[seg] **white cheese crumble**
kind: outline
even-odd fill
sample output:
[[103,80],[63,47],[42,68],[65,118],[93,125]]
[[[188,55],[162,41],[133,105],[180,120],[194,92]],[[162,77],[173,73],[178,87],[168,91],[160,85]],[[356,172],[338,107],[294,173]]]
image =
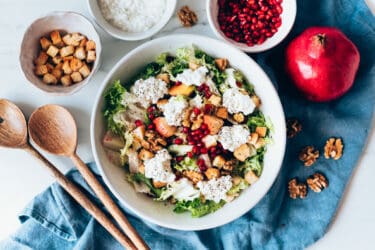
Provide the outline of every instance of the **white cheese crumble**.
[[231,126],[226,126],[222,127],[218,135],[218,141],[220,141],[224,149],[226,149],[232,152],[234,152],[236,148],[247,142],[248,138],[250,134],[248,128],[242,125],[235,125]]
[[171,97],[166,104],[164,104],[161,108],[163,111],[163,113],[168,124],[168,125],[175,126],[180,126],[183,118],[183,113],[184,109],[188,107],[188,102],[181,96],[177,96],[175,97]]
[[202,66],[195,70],[190,69],[186,69],[181,73],[176,76],[176,80],[181,82],[186,85],[194,85],[199,86],[206,81],[206,74],[208,73],[208,69],[204,66]]
[[198,93],[194,98],[190,99],[189,104],[189,106],[194,107],[196,107],[201,108],[203,105],[203,100],[202,98]]
[[200,190],[201,192],[207,200],[212,200],[217,203],[219,203],[221,199],[222,200],[226,200],[227,196],[226,193],[231,189],[232,185],[232,180],[231,182],[232,177],[230,175],[226,175],[221,177],[217,179],[212,179],[206,182],[202,182],[202,181],[198,182],[197,186]]
[[241,112],[245,115],[247,115],[253,112],[256,106],[252,100],[249,95],[241,93],[238,89],[232,88],[226,89],[223,95],[223,106],[225,106],[228,110],[228,112],[232,114]]
[[145,161],[144,163],[145,167],[145,175],[147,178],[151,178],[155,181],[158,181],[168,183],[172,182],[175,180],[175,176],[172,171],[170,164],[172,162],[170,162],[172,158],[166,149],[161,149],[163,150],[158,151],[154,157]]
[[105,20],[116,27],[124,31],[129,32],[142,32],[148,30],[154,26],[162,17],[165,11],[166,7],[166,0],[151,0],[153,1],[145,0],[99,0],[98,3],[102,14]]
[[155,77],[151,77],[145,80],[141,79],[137,80],[131,88],[131,92],[137,97],[138,101],[143,107],[147,107],[150,103],[154,104],[166,94],[168,93],[167,83],[162,80],[154,78]]

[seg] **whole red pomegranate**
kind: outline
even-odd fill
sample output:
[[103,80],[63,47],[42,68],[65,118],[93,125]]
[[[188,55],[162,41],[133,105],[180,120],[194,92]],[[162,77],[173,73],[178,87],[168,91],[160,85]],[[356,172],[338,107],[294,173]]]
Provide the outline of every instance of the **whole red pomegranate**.
[[318,102],[329,101],[338,98],[347,92],[353,84],[355,76],[359,66],[360,56],[357,48],[339,29],[331,27],[310,27],[292,41],[288,46],[286,52],[286,69],[291,78],[296,86],[309,100]]

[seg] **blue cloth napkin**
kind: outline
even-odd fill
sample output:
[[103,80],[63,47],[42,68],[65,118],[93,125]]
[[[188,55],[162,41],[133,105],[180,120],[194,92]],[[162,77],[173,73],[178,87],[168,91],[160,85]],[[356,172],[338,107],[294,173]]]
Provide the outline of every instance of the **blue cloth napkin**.
[[[371,125],[375,96],[375,69],[374,65],[375,53],[375,19],[363,1],[353,0],[335,0],[330,1],[300,0],[298,4],[298,15],[292,32],[284,42],[270,51],[253,56],[271,78],[277,87],[287,116],[299,118],[303,127],[303,132],[288,141],[287,149],[282,169],[272,188],[256,207],[240,218],[222,227],[198,232],[181,232],[160,227],[142,220],[124,209],[130,221],[140,233],[152,249],[301,249],[313,243],[323,236],[336,212],[347,183],[362,151]],[[336,101],[322,104],[311,103],[302,98],[290,83],[283,70],[284,50],[289,41],[306,28],[313,25],[325,25],[338,27],[358,46],[361,56],[360,68],[353,88],[342,98]],[[22,225],[18,231],[0,244],[0,249],[122,249],[120,245],[91,217],[57,185],[53,185],[35,198],[20,215]],[[310,168],[304,168],[298,158],[298,153],[305,145],[315,145],[321,152],[326,140],[331,136],[342,137],[345,145],[343,157],[339,161],[327,160],[322,157]],[[288,180],[295,177],[303,180],[316,171],[324,173],[329,181],[329,187],[320,194],[310,192],[305,200],[290,200],[287,190]],[[67,176],[81,186],[92,199],[97,199],[74,168]],[[91,168],[96,171],[96,167],[92,163]]]

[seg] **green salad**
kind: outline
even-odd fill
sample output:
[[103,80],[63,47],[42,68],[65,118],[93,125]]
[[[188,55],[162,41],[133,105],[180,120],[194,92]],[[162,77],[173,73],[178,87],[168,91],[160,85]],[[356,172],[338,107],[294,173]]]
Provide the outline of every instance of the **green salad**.
[[103,144],[110,162],[126,169],[126,180],[132,183],[137,192],[145,193],[156,202],[169,202],[174,205],[174,213],[190,212],[192,217],[200,217],[216,211],[240,195],[242,191],[257,181],[262,173],[264,156],[267,146],[271,142],[272,128],[271,123],[260,110],[261,102],[254,89],[241,72],[230,66],[230,62],[225,58],[215,58],[194,47],[185,47],[176,50],[175,55],[163,52],[130,81],[126,82],[115,81],[104,94],[105,106],[103,113],[106,121],[107,131],[103,137]]

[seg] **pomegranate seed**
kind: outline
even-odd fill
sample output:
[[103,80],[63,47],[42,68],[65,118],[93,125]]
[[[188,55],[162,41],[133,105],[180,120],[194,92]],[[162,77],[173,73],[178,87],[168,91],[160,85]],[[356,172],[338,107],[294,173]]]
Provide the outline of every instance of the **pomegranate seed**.
[[136,120],[135,123],[136,126],[139,127],[143,125],[143,122],[140,120]]
[[213,109],[214,108],[213,105],[209,104],[205,104],[204,109],[204,113],[207,114],[211,113],[211,112]]
[[182,84],[182,82],[178,81],[175,83],[175,86],[178,86]]
[[202,131],[203,130],[206,130],[208,128],[207,124],[203,123],[201,126]]
[[183,133],[188,134],[189,132],[189,128],[187,127],[183,127]]
[[206,148],[201,148],[201,151],[200,149],[201,154],[207,154],[208,153],[208,149]]
[[154,130],[155,129],[155,125],[153,124],[149,124],[148,127],[149,130]]
[[189,141],[188,144],[191,145],[195,145],[195,142],[193,141]]
[[192,152],[188,152],[187,155],[189,158],[193,158],[193,153]]
[[198,155],[200,152],[200,148],[196,146],[194,146],[192,150],[192,152],[196,155]]
[[183,143],[183,140],[180,138],[176,138],[174,141],[175,144],[179,145]]
[[149,119],[153,120],[154,118],[155,120],[155,115],[153,114],[149,114]]
[[147,108],[147,112],[150,113],[151,113],[155,110],[155,106],[151,106]]
[[177,156],[176,159],[177,162],[179,162],[183,160],[185,158],[182,156]]
[[194,114],[199,115],[201,112],[202,111],[198,108],[196,107],[195,106],[193,110]]

